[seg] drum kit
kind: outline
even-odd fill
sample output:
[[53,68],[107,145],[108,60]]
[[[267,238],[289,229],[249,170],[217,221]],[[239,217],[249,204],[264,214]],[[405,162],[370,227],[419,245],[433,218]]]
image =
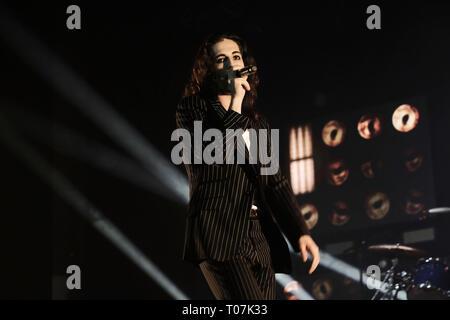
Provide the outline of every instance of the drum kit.
[[[372,300],[378,299],[383,300],[393,300],[398,298],[399,292],[404,291],[408,300],[450,300],[450,273],[449,266],[445,258],[433,257],[428,256],[426,251],[411,247],[398,244],[385,244],[381,245],[373,245],[368,247],[368,251],[382,256],[389,257],[391,261],[391,266],[388,270],[381,274],[384,277],[380,286],[372,297]],[[400,267],[399,259],[412,259],[417,259],[414,268]]]

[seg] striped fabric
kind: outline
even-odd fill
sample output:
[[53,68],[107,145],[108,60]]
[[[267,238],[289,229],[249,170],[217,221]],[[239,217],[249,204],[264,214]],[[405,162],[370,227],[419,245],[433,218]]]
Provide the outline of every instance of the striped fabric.
[[[274,271],[287,273],[291,271],[290,257],[287,245],[279,230],[281,228],[293,246],[294,250],[299,251],[298,240],[301,235],[308,234],[308,229],[300,213],[297,201],[287,180],[279,171],[274,175],[259,175],[262,164],[248,164],[249,154],[243,138],[237,139],[229,136],[224,139],[234,139],[234,150],[245,156],[246,164],[185,164],[190,187],[190,201],[187,214],[183,259],[197,264],[206,259],[221,262],[229,260],[238,254],[250,227],[249,215],[253,196],[257,196],[262,230],[269,245]],[[264,119],[255,121],[231,109],[225,110],[217,99],[209,99],[194,95],[181,100],[176,109],[176,123],[178,128],[186,128],[194,138],[194,120],[202,121],[202,131],[215,127],[222,131],[224,138],[227,129],[240,129],[244,131],[248,128],[271,130]],[[226,146],[224,141],[224,157]],[[208,144],[203,142],[203,147]],[[270,151],[270,139],[268,147]]]
[[217,300],[275,300],[275,274],[271,264],[270,249],[268,244],[262,232],[261,226],[258,219],[251,219],[249,234],[244,240],[236,256],[229,260],[221,262],[205,260],[200,264],[200,268],[212,292]]

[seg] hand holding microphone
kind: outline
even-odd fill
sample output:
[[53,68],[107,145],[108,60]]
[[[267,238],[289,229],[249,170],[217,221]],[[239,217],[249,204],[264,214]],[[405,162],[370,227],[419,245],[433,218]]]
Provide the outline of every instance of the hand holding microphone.
[[[249,75],[256,73],[258,67],[251,65],[238,69],[233,69],[229,64],[225,63],[224,68],[217,71],[216,77],[215,81],[218,83],[219,87],[223,93],[229,93],[238,92],[241,90],[233,90],[232,82],[238,83],[242,85],[247,91],[250,90],[250,86],[248,84],[247,79]],[[236,84],[233,89],[239,89]],[[242,78],[245,81],[241,81]]]
[[[242,105],[244,97],[245,97],[246,91],[250,91],[251,87],[247,80],[249,72],[244,70],[245,68],[236,70],[227,71],[229,72],[228,77],[228,82],[230,89],[232,95],[231,100],[230,108],[238,113],[242,113]],[[243,71],[241,74],[241,70]]]
[[247,80],[249,75],[256,73],[258,67],[251,65],[238,69],[233,69],[230,65],[226,63],[223,69],[219,71],[219,87],[223,86],[225,90],[220,90],[224,93],[232,94],[232,100],[231,105],[232,109],[237,112],[241,113],[242,102],[244,98],[246,91],[250,91],[251,87]]
[[231,66],[230,61],[226,58],[222,69],[217,70],[215,76],[214,76],[218,94],[221,95],[231,95],[231,100],[230,107],[237,112],[241,114],[242,104],[246,91],[250,91],[251,89],[250,85],[247,80],[249,75],[256,73],[257,67],[252,65],[241,67],[241,69],[239,65]]
[[237,70],[231,70],[227,71],[230,72],[229,77],[230,78],[242,78],[245,76],[247,79],[248,75],[250,75],[256,73],[258,67],[251,65]]

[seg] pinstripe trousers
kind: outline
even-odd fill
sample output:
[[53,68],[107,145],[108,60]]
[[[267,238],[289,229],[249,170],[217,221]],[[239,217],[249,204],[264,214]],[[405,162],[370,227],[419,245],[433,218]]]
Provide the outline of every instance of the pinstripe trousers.
[[248,235],[244,240],[236,255],[230,260],[221,262],[209,260],[205,260],[199,264],[201,271],[213,294],[217,300],[275,300],[275,275],[270,256],[270,249],[266,239],[262,231],[260,222],[257,217],[250,218],[250,225]]

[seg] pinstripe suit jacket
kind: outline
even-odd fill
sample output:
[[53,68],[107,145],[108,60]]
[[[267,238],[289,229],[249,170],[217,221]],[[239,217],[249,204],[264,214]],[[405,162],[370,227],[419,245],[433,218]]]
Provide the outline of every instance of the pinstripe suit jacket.
[[[280,228],[298,253],[298,238],[304,234],[309,234],[308,229],[300,212],[297,201],[287,180],[279,171],[273,175],[260,175],[261,163],[249,164],[247,148],[234,142],[235,151],[245,153],[246,163],[242,164],[201,164],[185,164],[190,188],[190,199],[187,215],[183,259],[196,263],[206,259],[224,261],[234,256],[247,233],[249,226],[249,216],[253,195],[258,198],[258,205],[262,212],[260,219],[263,231],[271,249],[272,264],[276,272],[290,273],[291,269],[290,256],[287,245],[280,231]],[[202,121],[202,129],[215,128],[221,130],[226,142],[226,129],[266,129],[271,132],[266,120],[262,119],[255,121],[230,109],[226,110],[217,99],[212,99],[194,95],[181,100],[176,109],[176,127],[189,130],[193,142],[194,132],[194,121]],[[270,152],[270,138],[267,144]]]

